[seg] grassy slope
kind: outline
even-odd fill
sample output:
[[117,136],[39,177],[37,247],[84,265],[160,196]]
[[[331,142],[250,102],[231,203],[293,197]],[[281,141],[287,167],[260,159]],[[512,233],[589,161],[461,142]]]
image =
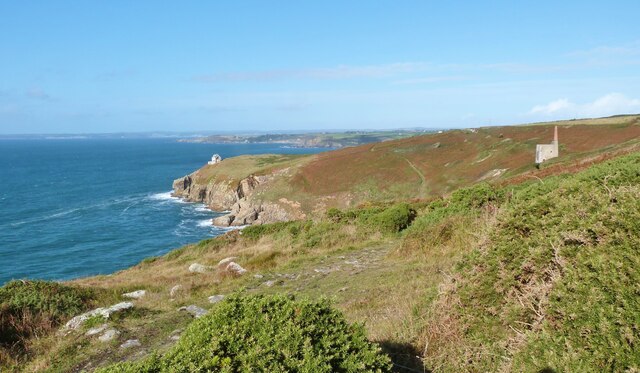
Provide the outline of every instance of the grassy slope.
[[[364,321],[370,338],[380,343],[393,358],[396,369],[431,369],[437,371],[537,371],[548,367],[562,371],[615,371],[640,368],[638,282],[640,222],[640,152],[595,166],[574,176],[567,174],[496,189],[485,184],[455,192],[448,199],[413,205],[420,213],[411,226],[400,234],[381,231],[372,219],[343,216],[314,222],[293,222],[255,228],[190,245],[111,276],[101,276],[73,281],[75,285],[106,289],[102,294],[115,294],[144,287],[150,295],[136,302],[136,311],[109,322],[123,332],[118,341],[107,345],[80,334],[61,339],[48,337],[34,342],[32,349],[37,355],[25,369],[49,368],[54,371],[88,369],[123,359],[135,359],[154,350],[165,351],[172,343],[170,335],[190,323],[191,318],[176,310],[180,305],[195,304],[208,308],[207,295],[235,293],[293,293],[315,298],[328,295],[351,321]],[[186,268],[193,262],[213,264],[231,254],[253,274],[263,274],[261,279],[249,275],[235,279],[219,274],[190,274]],[[140,338],[144,348],[123,350],[116,346],[129,338]],[[184,291],[170,301],[169,288],[182,283]],[[273,280],[273,287],[263,284]]]
[[[78,333],[65,338],[46,336],[30,341],[31,361],[19,365],[23,370],[79,371],[126,359],[136,359],[153,351],[164,351],[175,342],[169,337],[193,320],[176,308],[193,303],[211,309],[206,296],[233,293],[294,293],[312,297],[329,296],[351,321],[364,321],[370,338],[382,344],[395,361],[396,369],[469,370],[513,370],[534,371],[549,366],[563,370],[609,370],[639,366],[637,347],[640,307],[637,302],[638,228],[636,224],[640,181],[637,172],[639,155],[635,153],[624,160],[606,164],[576,177],[564,175],[542,181],[521,176],[522,185],[505,184],[498,192],[482,187],[453,194],[449,199],[413,204],[420,214],[411,227],[399,234],[384,232],[367,221],[324,219],[314,222],[295,222],[269,226],[260,236],[235,233],[178,249],[160,258],[150,258],[139,265],[112,275],[75,280],[71,284],[99,289],[96,306],[116,303],[120,293],[146,288],[148,296],[136,302],[135,310],[108,322],[123,332],[115,342],[104,344]],[[605,147],[608,141],[626,141],[637,129],[637,124],[618,126],[620,133],[603,126],[598,136],[567,143],[574,150],[533,175],[576,170],[574,161],[584,156],[598,159],[599,151],[589,152],[596,145]],[[264,278],[245,277],[233,278],[217,274],[191,274],[187,269],[191,263],[211,264],[232,255],[253,274],[263,274]],[[307,157],[247,157],[255,174],[266,167],[303,169],[322,161],[323,155]],[[525,132],[507,133],[505,128],[501,139],[519,137],[522,142],[536,130],[524,126]],[[144,347],[124,350],[117,346],[128,338],[139,338]],[[476,147],[463,139],[478,134],[453,131],[469,149]],[[168,290],[180,283],[184,290],[171,300]],[[420,163],[411,158],[415,168],[420,169]],[[595,200],[585,204],[587,194]],[[263,284],[272,279],[273,287]]]

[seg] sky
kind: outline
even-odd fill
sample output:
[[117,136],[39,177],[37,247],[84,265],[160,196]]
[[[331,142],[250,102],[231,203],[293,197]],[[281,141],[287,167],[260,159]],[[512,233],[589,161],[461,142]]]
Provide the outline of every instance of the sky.
[[376,1],[115,1],[22,1],[0,0],[0,134],[141,132],[156,131],[217,131],[427,128],[462,128],[634,113],[640,113],[640,1]]

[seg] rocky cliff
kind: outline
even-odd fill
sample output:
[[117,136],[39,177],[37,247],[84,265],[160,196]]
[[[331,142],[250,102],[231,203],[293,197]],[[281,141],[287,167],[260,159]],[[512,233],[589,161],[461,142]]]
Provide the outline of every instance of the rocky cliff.
[[191,174],[175,180],[173,184],[173,195],[191,202],[200,202],[205,204],[214,211],[224,211],[229,213],[212,220],[214,225],[223,227],[270,223],[290,220],[294,217],[281,206],[274,203],[261,201],[256,195],[255,191],[261,185],[267,184],[271,177],[250,175],[235,183],[231,180],[219,181],[211,181],[207,183],[199,183],[198,171]]

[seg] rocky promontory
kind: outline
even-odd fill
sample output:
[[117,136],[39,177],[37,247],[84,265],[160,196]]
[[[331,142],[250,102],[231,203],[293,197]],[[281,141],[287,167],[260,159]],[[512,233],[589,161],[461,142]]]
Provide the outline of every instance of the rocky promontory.
[[289,220],[300,217],[296,211],[291,211],[277,203],[264,201],[260,198],[258,190],[266,190],[270,181],[279,175],[272,173],[260,175],[250,174],[244,177],[237,179],[233,177],[207,177],[215,173],[215,168],[225,168],[225,162],[212,165],[207,165],[195,172],[175,180],[173,184],[173,195],[187,201],[203,203],[215,211],[225,211],[225,215],[213,219],[214,225],[223,227],[270,223]]

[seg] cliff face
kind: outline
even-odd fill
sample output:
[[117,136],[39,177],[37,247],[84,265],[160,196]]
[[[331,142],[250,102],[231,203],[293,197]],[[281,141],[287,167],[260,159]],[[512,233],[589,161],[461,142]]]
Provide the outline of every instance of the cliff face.
[[214,211],[229,211],[226,215],[213,219],[213,225],[224,227],[271,223],[281,221],[290,220],[294,217],[278,204],[267,202],[263,202],[256,197],[255,192],[259,186],[268,183],[270,178],[266,176],[257,176],[251,175],[241,180],[234,186],[232,181],[212,182],[205,184],[197,184],[198,177],[197,172],[178,179],[173,182],[174,196],[181,197],[188,201],[204,203]]
[[233,205],[236,201],[232,186],[230,182],[225,183],[223,182],[204,184],[199,184],[195,181],[197,178],[197,170],[196,172],[178,179],[173,182],[173,195],[184,199],[191,202],[200,202],[205,204],[215,211],[223,211],[230,210]]

